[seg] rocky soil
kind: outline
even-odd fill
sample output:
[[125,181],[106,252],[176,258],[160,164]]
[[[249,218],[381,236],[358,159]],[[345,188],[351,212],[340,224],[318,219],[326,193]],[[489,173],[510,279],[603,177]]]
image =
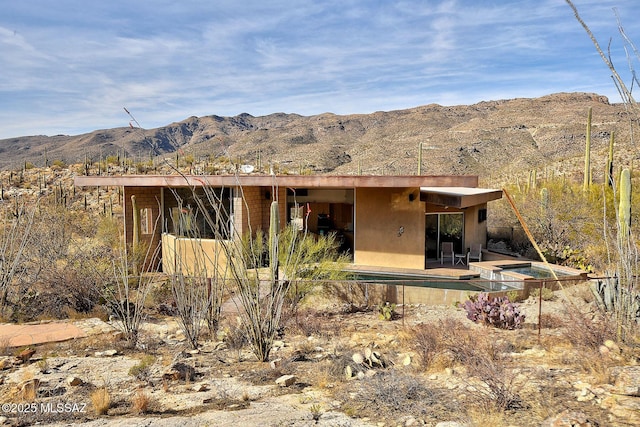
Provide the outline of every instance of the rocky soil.
[[[576,287],[550,301],[543,301],[543,327],[539,338],[537,329],[538,301],[532,298],[519,305],[527,317],[525,328],[513,331],[493,329],[467,321],[464,310],[449,306],[410,306],[397,308],[397,319],[382,321],[375,311],[348,312],[336,305],[300,310],[297,321],[289,319],[283,336],[274,345],[269,362],[257,363],[247,346],[239,346],[231,315],[215,339],[205,340],[198,350],[188,348],[175,317],[149,316],[138,349],[127,348],[119,339],[117,329],[79,340],[35,346],[35,353],[17,357],[23,349],[8,349],[0,360],[2,420],[5,425],[166,426],[234,425],[251,426],[469,426],[632,426],[640,424],[640,353],[637,347],[620,347],[609,340],[590,350],[570,342],[578,327],[567,316],[571,310],[587,313],[593,308],[583,285]],[[418,340],[428,341],[428,336],[417,333],[430,328],[461,342],[468,340],[469,347],[459,346],[460,351],[480,351],[495,342],[494,378],[483,376],[483,367],[456,362],[455,354],[440,353],[427,365]],[[517,396],[509,406],[496,410],[496,390]],[[106,405],[98,393],[105,390],[110,399]]]

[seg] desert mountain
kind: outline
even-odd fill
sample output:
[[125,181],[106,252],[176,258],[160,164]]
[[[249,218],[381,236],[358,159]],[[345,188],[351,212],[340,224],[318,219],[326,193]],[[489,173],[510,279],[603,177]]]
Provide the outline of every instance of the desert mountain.
[[423,174],[477,174],[483,176],[503,176],[532,169],[550,169],[562,173],[581,173],[588,108],[593,107],[592,136],[592,161],[595,179],[602,175],[611,132],[615,131],[617,164],[630,164],[638,155],[630,140],[629,119],[622,104],[611,104],[606,97],[588,93],[560,93],[533,99],[517,99],[481,102],[473,105],[445,106],[433,104],[402,110],[352,115],[323,114],[311,116],[279,113],[258,117],[245,113],[234,117],[205,116],[194,117],[156,129],[118,128],[96,131],[78,136],[29,136],[0,140],[0,169],[20,168],[26,161],[38,166],[58,158],[68,163],[84,161],[85,156],[94,161],[124,152],[135,161],[147,161],[152,156],[175,157],[175,152],[198,159],[206,156],[225,157],[239,163],[277,165],[279,169],[297,172],[302,169],[323,173],[350,174],[360,172],[367,174],[415,174],[417,167],[418,146],[423,143]]

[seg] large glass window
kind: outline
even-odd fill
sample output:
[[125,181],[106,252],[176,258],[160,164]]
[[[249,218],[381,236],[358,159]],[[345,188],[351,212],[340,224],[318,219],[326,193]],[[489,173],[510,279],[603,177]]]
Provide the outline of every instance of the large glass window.
[[437,259],[440,255],[440,249],[442,242],[453,242],[455,253],[464,253],[464,213],[438,213],[436,214],[426,214],[426,226],[425,231],[426,255],[427,259]]
[[211,239],[216,238],[228,239],[231,235],[232,225],[232,191],[228,188],[209,188],[205,189],[199,188],[194,191],[190,188],[179,188],[170,190],[165,193],[165,231],[180,237],[203,238]]

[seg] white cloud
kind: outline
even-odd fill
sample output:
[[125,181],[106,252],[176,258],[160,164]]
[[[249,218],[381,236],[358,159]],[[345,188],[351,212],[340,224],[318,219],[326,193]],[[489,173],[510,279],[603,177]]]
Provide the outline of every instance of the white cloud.
[[[594,91],[616,97],[606,69],[564,0],[545,0],[541,2],[499,0],[488,4],[471,0],[375,2],[360,0],[337,1],[263,2],[254,1],[112,2],[57,1],[55,8],[41,0],[9,3],[0,17],[0,54],[4,64],[0,79],[0,138],[33,133],[74,133],[128,124],[121,107],[134,109],[146,127],[155,127],[193,115],[232,115],[244,112],[259,115],[280,111],[313,114],[330,111],[343,114],[406,108],[429,103],[471,103],[486,99],[538,96],[561,91]],[[613,36],[612,53],[618,65],[625,68],[611,1],[575,0],[580,12],[604,45]],[[633,15],[633,5],[626,3],[619,7],[623,22]],[[627,21],[628,36],[640,43],[640,30]]]

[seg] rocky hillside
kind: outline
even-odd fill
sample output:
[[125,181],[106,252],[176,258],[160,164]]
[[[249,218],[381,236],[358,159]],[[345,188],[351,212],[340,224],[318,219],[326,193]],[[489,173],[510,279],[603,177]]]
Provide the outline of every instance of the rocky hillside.
[[595,180],[601,177],[611,131],[616,131],[616,164],[630,164],[638,154],[630,142],[629,121],[622,104],[610,104],[606,97],[584,93],[560,93],[533,99],[512,99],[449,107],[432,104],[404,110],[341,116],[329,113],[311,116],[278,113],[260,117],[243,114],[233,117],[194,117],[156,129],[116,128],[74,136],[32,136],[0,140],[0,169],[17,169],[27,161],[39,166],[57,159],[67,162],[83,162],[86,155],[92,160],[124,152],[136,162],[148,161],[152,155],[175,158],[175,153],[195,159],[224,157],[239,163],[277,165],[281,171],[350,174],[359,172],[374,174],[412,174],[416,172],[418,147],[423,142],[423,174],[474,174],[497,177],[534,169],[581,175],[588,107],[593,107],[592,150]]

